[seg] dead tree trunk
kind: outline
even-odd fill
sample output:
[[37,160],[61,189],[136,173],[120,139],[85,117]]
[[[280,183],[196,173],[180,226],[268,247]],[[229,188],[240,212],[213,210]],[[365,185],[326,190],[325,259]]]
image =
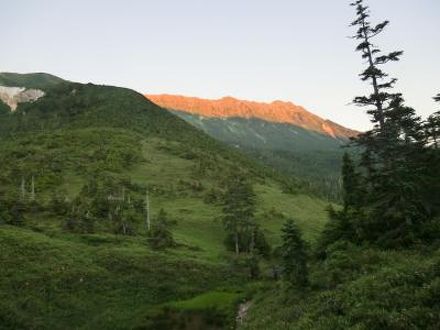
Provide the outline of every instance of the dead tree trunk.
[[25,180],[23,176],[22,175],[21,186],[21,197],[23,201],[25,198]]
[[150,208],[149,193],[147,188],[145,198],[145,206],[144,204],[145,212],[145,228],[147,232],[149,232],[151,228],[150,213]]
[[31,196],[30,198],[33,202],[35,199],[35,187],[34,176],[32,176],[31,185]]

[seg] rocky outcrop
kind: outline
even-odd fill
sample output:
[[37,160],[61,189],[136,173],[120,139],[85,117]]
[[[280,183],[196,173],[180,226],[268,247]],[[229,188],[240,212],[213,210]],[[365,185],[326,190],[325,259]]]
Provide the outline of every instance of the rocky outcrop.
[[23,87],[12,87],[0,86],[0,100],[1,100],[10,107],[12,111],[15,111],[19,103],[31,102],[36,100],[46,94],[42,91],[37,89],[26,89]]
[[198,98],[164,94],[158,95],[148,95],[147,93],[146,97],[160,106],[165,108],[182,111],[207,117],[230,118],[228,117],[255,118],[271,122],[291,124],[305,129],[314,131],[336,138],[348,138],[357,135],[359,132],[349,129],[317,116],[303,108],[290,102],[276,101],[268,103],[240,100],[230,97],[226,97],[215,100],[211,100]]

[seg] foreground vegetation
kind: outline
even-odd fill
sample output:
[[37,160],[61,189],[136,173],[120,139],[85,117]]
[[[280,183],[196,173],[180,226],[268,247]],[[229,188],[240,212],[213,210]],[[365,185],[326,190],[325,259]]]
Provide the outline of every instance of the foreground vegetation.
[[166,302],[184,300],[198,295],[204,292],[223,287],[233,287],[241,283],[242,279],[229,270],[226,264],[209,262],[202,259],[194,259],[191,253],[183,249],[171,253],[150,251],[144,240],[136,238],[123,238],[112,235],[96,234],[79,236],[62,233],[50,235],[16,227],[2,226],[0,230],[1,262],[0,303],[1,307],[0,322],[3,328],[49,328],[53,329],[82,328],[155,328],[151,320],[162,313],[160,305]]
[[440,293],[440,249],[434,247],[426,250],[384,251],[373,247],[357,246],[347,243],[329,247],[328,255],[325,260],[311,262],[310,279],[310,286],[306,289],[287,290],[283,284],[276,285],[270,284],[264,292],[255,296],[246,324],[241,329],[366,329],[437,329],[440,322],[440,302],[438,298]]

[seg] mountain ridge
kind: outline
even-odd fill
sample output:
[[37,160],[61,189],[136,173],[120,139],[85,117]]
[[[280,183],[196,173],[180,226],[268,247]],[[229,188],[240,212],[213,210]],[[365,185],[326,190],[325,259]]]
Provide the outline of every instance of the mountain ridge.
[[293,125],[329,136],[336,139],[347,139],[351,137],[356,136],[359,132],[342,126],[329,120],[319,117],[306,109],[291,102],[287,101],[276,100],[272,102],[260,102],[247,100],[243,100],[228,96],[218,99],[208,99],[178,95],[166,94],[144,94],[148,99],[162,107],[185,112],[211,118],[230,118],[234,117],[250,119],[255,118],[274,123],[280,123]]

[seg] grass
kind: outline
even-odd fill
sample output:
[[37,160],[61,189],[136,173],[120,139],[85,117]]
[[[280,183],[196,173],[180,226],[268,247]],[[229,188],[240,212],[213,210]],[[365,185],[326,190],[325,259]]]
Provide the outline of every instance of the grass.
[[1,264],[0,275],[0,323],[7,328],[42,328],[67,329],[76,327],[87,328],[128,328],[136,326],[136,317],[141,319],[158,305],[168,301],[179,299],[187,299],[196,295],[228,284],[235,285],[240,282],[239,277],[227,276],[231,279],[224,281],[228,270],[220,263],[215,264],[184,257],[181,253],[177,255],[150,251],[144,243],[135,239],[116,241],[110,237],[95,235],[81,239],[65,237],[49,237],[43,234],[3,225],[0,229]]
[[[197,179],[206,188],[201,192],[195,192],[186,190],[174,192],[177,196],[165,195],[152,191],[152,205],[154,214],[163,207],[177,223],[174,229],[175,236],[180,243],[198,248],[205,252],[206,257],[213,259],[224,253],[223,241],[224,237],[221,221],[221,207],[204,203],[202,199],[204,192],[210,187],[218,185],[216,179],[201,176]],[[257,214],[259,222],[272,244],[278,244],[280,240],[280,230],[286,218],[291,217],[296,220],[302,229],[307,240],[313,241],[322,229],[327,219],[326,209],[329,203],[318,198],[302,194],[285,194],[278,183],[267,178],[264,184],[259,183],[254,186],[257,194]],[[165,191],[176,190],[178,178],[186,180],[192,180],[198,160],[187,160],[161,149],[164,142],[159,139],[152,139],[144,143],[143,151],[146,162],[135,167],[129,174],[133,181],[144,183]],[[182,194],[186,197],[178,197]]]
[[230,313],[233,308],[238,301],[243,297],[243,293],[231,292],[226,292],[212,291],[197,296],[190,299],[174,302],[169,304],[169,306],[180,310],[195,311],[210,309],[215,309],[226,313]]
[[[174,145],[171,151],[163,147],[167,141],[156,138],[143,141],[140,161],[122,170],[120,162],[113,163],[112,176],[122,178],[129,177],[133,183],[150,186],[152,220],[162,207],[176,223],[171,229],[179,247],[163,252],[154,252],[148,248],[142,222],[137,225],[137,236],[131,237],[118,236],[104,230],[94,234],[80,235],[65,233],[62,228],[63,219],[44,212],[28,214],[25,228],[0,226],[1,265],[0,302],[0,323],[10,328],[81,328],[85,329],[94,328],[110,329],[127,328],[147,325],[162,309],[165,304],[181,311],[194,310],[216,310],[214,319],[227,317],[232,320],[235,301],[241,295],[233,291],[219,291],[219,288],[233,288],[246,283],[245,274],[234,274],[227,263],[226,252],[223,244],[224,232],[220,221],[221,207],[205,203],[203,198],[210,187],[219,187],[220,179],[214,175],[202,175],[197,178],[198,159],[187,159],[173,152],[178,144]],[[283,194],[279,183],[267,178],[264,183],[257,183],[255,187],[258,201],[258,220],[271,242],[276,245],[279,241],[279,230],[286,217],[295,217],[309,239],[313,239],[325,221],[325,202],[308,196]],[[87,153],[77,151],[76,143],[83,143],[81,139],[72,137],[67,148],[69,155],[54,147],[51,152],[66,160],[62,173],[62,187],[71,199],[80,191],[87,178],[75,167],[89,162]],[[68,135],[83,134],[92,140],[97,136],[94,130],[69,131]],[[200,181],[203,190],[193,190],[187,182]],[[39,198],[43,200],[50,197],[49,188],[45,191],[37,190]],[[228,168],[230,161],[224,160],[216,165]],[[51,139],[49,134],[40,142],[43,146]],[[63,148],[61,134],[54,141]],[[123,133],[107,131],[115,137]],[[26,168],[28,163],[24,161],[18,165]],[[133,141],[132,136],[125,141]]]
[[[31,177],[35,179],[37,207],[26,205],[23,228],[0,224],[0,327],[38,329],[97,329],[156,328],[155,317],[162,314],[164,306],[171,306],[182,311],[201,310],[203,306],[220,311],[221,317],[215,313],[210,316],[220,330],[225,310],[232,311],[241,293],[236,291],[237,287],[244,288],[249,281],[244,270],[232,267],[223,243],[225,235],[219,218],[222,214],[221,206],[205,201],[212,188],[221,191],[224,178],[241,170],[254,184],[257,196],[257,220],[273,245],[279,243],[279,229],[286,218],[293,217],[304,230],[306,238],[313,240],[326,220],[325,203],[318,198],[283,193],[281,181],[236,152],[228,149],[174,116],[150,103],[141,95],[129,90],[98,86],[64,83],[47,91],[47,95],[36,102],[20,105],[15,114],[3,114],[0,123],[0,202],[21,200],[21,181],[26,179],[25,198],[29,196]],[[150,192],[152,222],[162,207],[175,223],[171,228],[178,246],[161,252],[150,250],[141,218],[137,213],[133,225],[136,236],[115,235],[111,222],[101,214],[93,234],[72,234],[64,230],[66,216],[53,212],[52,195],[58,193],[72,201],[85,188],[91,177],[113,189],[109,194],[118,193],[122,189],[136,201],[143,200],[146,185]],[[208,321],[196,313],[184,321],[188,325]],[[180,316],[170,315],[178,323]]]
[[265,185],[258,184],[255,189],[259,197],[259,206],[260,216],[263,216],[262,212],[269,213],[269,218],[261,222],[263,228],[267,229],[270,240],[274,244],[279,243],[280,235],[280,230],[286,218],[290,218],[294,219],[302,230],[306,240],[311,241],[315,240],[323,228],[327,220],[326,209],[329,203],[317,198],[302,194],[288,195],[283,193],[278,185],[274,183],[270,183]]
[[[221,207],[203,202],[203,193],[186,188],[182,191],[171,188],[179,177],[185,180],[192,178],[197,162],[167,152],[157,147],[164,141],[156,140],[143,149],[145,160],[117,175],[130,176],[133,182],[149,184],[157,190],[151,190],[152,219],[162,207],[176,222],[172,230],[179,247],[165,252],[154,252],[148,248],[141,223],[136,237],[123,237],[104,232],[88,235],[67,234],[62,229],[62,219],[40,213],[28,217],[29,228],[0,227],[1,264],[0,305],[0,323],[13,328],[100,328],[105,329],[134,327],[146,324],[160,311],[165,302],[180,310],[214,309],[231,318],[235,302],[240,295],[234,292],[222,292],[217,289],[245,284],[244,275],[231,273],[225,258],[224,233],[220,220]],[[258,198],[258,219],[273,245],[279,242],[279,230],[286,216],[298,219],[308,238],[313,239],[325,219],[325,203],[316,198],[300,195],[284,195],[276,182],[255,185]],[[79,191],[83,177],[67,169],[64,182],[69,182],[68,190],[71,195]],[[203,186],[210,187],[219,183],[211,177],[202,177]],[[263,216],[274,209],[282,214],[267,218]]]

